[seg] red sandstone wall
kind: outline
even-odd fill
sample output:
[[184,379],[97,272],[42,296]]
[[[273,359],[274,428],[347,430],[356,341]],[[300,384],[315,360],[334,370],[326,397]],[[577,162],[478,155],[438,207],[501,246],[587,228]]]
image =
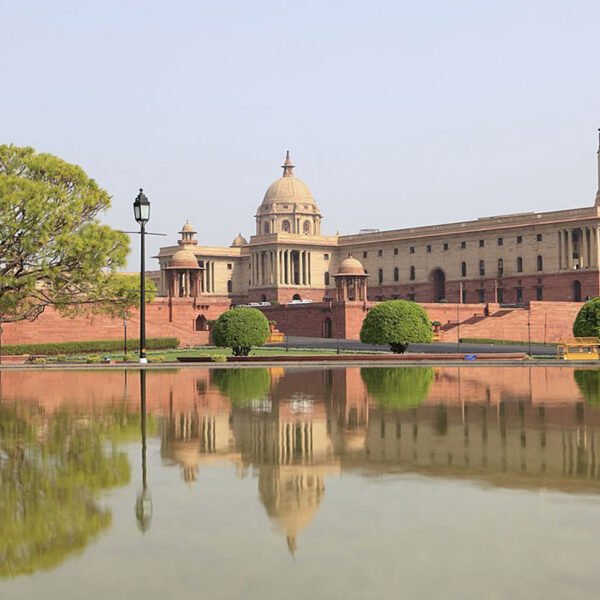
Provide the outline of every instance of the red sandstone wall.
[[[124,331],[123,320],[119,318],[112,318],[104,315],[84,316],[73,318],[63,318],[50,307],[34,322],[3,323],[3,335],[2,340],[4,344],[16,344],[114,339],[123,339]],[[183,345],[196,345],[208,343],[209,331],[195,331],[195,324],[198,316],[204,315],[207,320],[216,319],[223,312],[229,308],[229,300],[217,299],[202,300],[203,304],[194,304],[190,299],[178,299],[158,298],[146,306],[146,325],[147,337],[177,337]],[[127,324],[127,338],[139,338],[139,310],[133,309]]]

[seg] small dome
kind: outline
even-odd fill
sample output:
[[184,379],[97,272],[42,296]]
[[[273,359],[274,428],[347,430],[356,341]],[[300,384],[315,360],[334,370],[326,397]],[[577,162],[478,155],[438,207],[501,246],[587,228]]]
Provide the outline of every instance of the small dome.
[[194,228],[188,219],[182,228],[181,233],[188,232],[192,233],[196,233],[195,229]]
[[248,244],[247,240],[240,234],[242,233],[238,233],[238,234],[234,239],[231,245],[231,247],[239,247],[244,246]]
[[351,256],[349,256],[341,262],[338,272],[337,271],[336,275],[358,275],[365,276],[366,274],[362,265],[359,261]]
[[190,249],[181,248],[174,253],[172,257],[168,268],[175,269],[200,269],[199,265],[195,255]]

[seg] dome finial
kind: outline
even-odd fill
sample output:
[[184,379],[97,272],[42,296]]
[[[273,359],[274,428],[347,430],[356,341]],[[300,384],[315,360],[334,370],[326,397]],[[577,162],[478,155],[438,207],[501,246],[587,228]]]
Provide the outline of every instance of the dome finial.
[[282,167],[284,171],[283,173],[283,177],[294,177],[293,171],[294,167],[294,165],[291,159],[289,150],[287,150],[286,153],[286,157],[284,163]]

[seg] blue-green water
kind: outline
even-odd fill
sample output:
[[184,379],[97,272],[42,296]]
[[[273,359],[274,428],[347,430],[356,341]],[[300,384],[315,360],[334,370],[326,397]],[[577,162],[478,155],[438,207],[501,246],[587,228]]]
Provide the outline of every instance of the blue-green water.
[[[597,598],[600,587],[600,415],[598,371],[563,368],[509,368],[474,367],[441,369],[225,370],[188,369],[148,373],[143,387],[139,372],[2,372],[0,412],[0,599],[57,598],[306,598]],[[145,395],[145,420],[140,416],[141,397]]]

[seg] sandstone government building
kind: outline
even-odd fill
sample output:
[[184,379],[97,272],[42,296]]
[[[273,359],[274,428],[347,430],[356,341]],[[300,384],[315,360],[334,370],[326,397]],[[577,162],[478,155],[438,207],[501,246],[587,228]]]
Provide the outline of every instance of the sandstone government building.
[[[571,335],[571,326],[583,300],[600,295],[600,146],[598,153],[598,189],[593,206],[549,212],[527,212],[454,223],[383,231],[369,230],[350,235],[324,235],[321,230],[322,212],[307,185],[295,175],[295,168],[288,151],[281,176],[270,185],[256,211],[254,235],[246,238],[239,233],[228,247],[204,246],[190,221],[184,225],[175,244],[160,249],[157,258],[160,269],[149,273],[158,286],[158,295],[145,311],[149,336],[178,338],[184,346],[209,343],[209,322],[236,305],[256,304],[287,335],[358,339],[364,317],[376,301],[405,298],[422,304],[440,331],[442,341],[454,341],[460,338],[518,340],[553,342]],[[35,323],[5,324],[5,343],[34,343],[40,340],[51,341],[113,339],[124,337],[123,321],[106,317],[65,319],[48,309]],[[134,332],[138,315],[133,310],[128,324]]]
[[[600,190],[592,207],[547,212],[527,212],[447,224],[384,231],[370,230],[351,235],[326,236],[321,233],[322,213],[307,185],[295,175],[289,151],[283,165],[283,175],[269,186],[255,214],[255,233],[248,239],[238,234],[229,247],[210,247],[199,244],[193,227],[188,221],[181,230],[178,245],[161,248],[157,258],[160,264],[159,293],[166,297],[222,297],[234,304],[265,302],[284,304],[301,300],[321,301],[406,299],[426,303],[435,302],[521,304],[531,301],[580,301],[600,294],[599,265]],[[346,286],[339,285],[343,276],[352,276]],[[365,287],[367,298],[359,297]]]

